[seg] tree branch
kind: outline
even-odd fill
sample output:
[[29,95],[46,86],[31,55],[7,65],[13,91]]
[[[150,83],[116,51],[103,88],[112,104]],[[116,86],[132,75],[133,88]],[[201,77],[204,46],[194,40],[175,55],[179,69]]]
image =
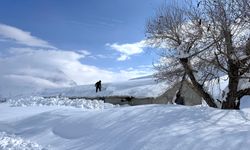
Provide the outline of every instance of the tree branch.
[[216,61],[219,67],[220,68],[226,72],[228,72],[228,71],[220,62],[217,54],[215,53],[214,52],[216,60]]
[[238,91],[237,94],[238,99],[240,99],[244,96],[246,95],[250,95],[250,88],[246,88],[248,89],[243,89]]
[[199,51],[194,53],[187,58],[190,58],[199,54],[207,50],[213,46],[215,44],[221,40],[222,40],[222,37],[221,37],[219,38],[217,39],[219,40],[216,40],[203,49]]
[[240,72],[240,76],[244,75],[246,72],[250,70],[250,64],[248,64],[246,68],[239,68],[243,70],[238,71]]

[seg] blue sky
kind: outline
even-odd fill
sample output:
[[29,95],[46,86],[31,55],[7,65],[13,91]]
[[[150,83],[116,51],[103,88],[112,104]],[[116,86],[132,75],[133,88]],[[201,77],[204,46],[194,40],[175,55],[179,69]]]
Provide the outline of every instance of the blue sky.
[[[69,53],[78,56],[71,60],[75,63],[79,63],[85,67],[95,68],[97,73],[99,70],[103,73],[107,71],[112,77],[112,72],[116,77],[103,78],[109,81],[121,80],[152,73],[151,67],[153,60],[158,57],[142,42],[145,38],[144,33],[146,20],[154,15],[155,10],[165,1],[163,0],[73,0],[0,0],[0,47],[1,51],[0,56],[3,62],[6,64],[10,63],[10,58],[14,62],[14,58],[20,57],[24,55],[34,56],[43,53],[42,57],[46,56],[46,53],[50,54],[47,58],[64,58],[65,53]],[[80,70],[78,73],[86,74],[81,67],[77,69],[72,66],[67,68],[69,70],[61,69],[59,63],[56,67],[64,72],[71,78],[80,84],[88,83],[87,81],[93,82],[95,76],[100,79],[103,76],[92,74],[93,79],[84,80],[85,76],[78,76],[77,78],[70,73],[70,69]],[[39,67],[30,65],[36,60],[32,60],[28,66],[32,68]],[[57,56],[53,56],[49,51],[55,52]],[[48,68],[41,65],[38,66],[42,68]],[[128,74],[125,76],[118,76],[123,74]],[[26,57],[27,61],[28,63],[29,57]],[[60,57],[60,52],[63,57]],[[27,63],[24,67],[27,67]]]

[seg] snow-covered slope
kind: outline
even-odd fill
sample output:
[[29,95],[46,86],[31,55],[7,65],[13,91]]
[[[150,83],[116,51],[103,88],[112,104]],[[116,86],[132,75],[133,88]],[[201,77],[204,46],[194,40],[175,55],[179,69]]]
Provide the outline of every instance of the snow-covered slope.
[[169,88],[166,82],[158,82],[153,78],[150,77],[146,78],[140,78],[132,80],[122,82],[112,83],[107,83],[102,85],[102,91],[97,93],[96,94],[94,83],[92,84],[94,85],[85,85],[70,87],[64,88],[48,89],[43,91],[38,95],[47,96],[59,96],[57,95],[64,96],[68,96],[89,97],[110,96],[124,96],[145,97],[156,97],[162,94],[166,91],[167,88]]
[[105,150],[192,150],[219,150],[223,149],[232,150],[248,150],[250,143],[250,109],[244,109],[241,111],[234,111],[214,109],[200,106],[190,107],[167,105],[151,105],[128,107],[122,107],[106,109],[90,109],[92,110],[69,107],[38,106],[26,107],[11,107],[7,104],[0,104],[0,132],[5,132],[11,135],[16,135],[21,138],[32,141],[46,148],[56,150]]

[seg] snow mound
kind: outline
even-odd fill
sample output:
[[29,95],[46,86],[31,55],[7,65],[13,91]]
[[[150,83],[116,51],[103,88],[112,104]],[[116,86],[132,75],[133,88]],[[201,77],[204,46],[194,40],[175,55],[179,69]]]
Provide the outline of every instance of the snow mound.
[[31,97],[20,98],[16,99],[10,99],[6,101],[11,104],[12,107],[17,107],[36,106],[70,106],[78,108],[89,109],[103,109],[116,107],[117,106],[109,103],[104,103],[104,101],[99,100],[95,100],[77,99],[71,99],[64,97],[58,97],[48,98],[40,97],[34,96],[36,97],[31,96]]
[[0,135],[0,149],[3,150],[1,149],[8,150],[48,150],[44,148],[43,148],[39,145],[36,143],[32,142],[28,140],[25,140],[21,138],[14,135],[10,135],[4,132],[1,132]]

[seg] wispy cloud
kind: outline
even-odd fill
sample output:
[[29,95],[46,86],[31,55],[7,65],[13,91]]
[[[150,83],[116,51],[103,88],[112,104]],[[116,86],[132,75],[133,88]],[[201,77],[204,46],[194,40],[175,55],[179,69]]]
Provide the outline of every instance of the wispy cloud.
[[92,53],[86,50],[77,50],[78,53],[86,56],[90,56],[91,54]]
[[116,58],[112,55],[102,54],[96,54],[98,55],[93,55],[89,56],[90,58],[98,60],[96,59],[112,59]]
[[106,55],[100,54],[96,55],[96,57],[100,58],[105,58],[103,59],[107,58],[111,58],[111,57]]
[[85,18],[87,19],[83,21],[78,21],[74,20],[66,21],[66,23],[68,23],[76,25],[84,26],[89,28],[100,29],[100,28],[108,30],[114,29],[115,26],[125,23],[121,20],[114,19],[108,18],[91,17],[87,17],[89,18]]
[[142,41],[134,43],[127,43],[123,44],[113,43],[114,44],[107,43],[106,46],[110,47],[112,49],[117,51],[121,53],[120,55],[121,56],[116,59],[119,61],[124,61],[131,58],[130,57],[130,56],[138,54],[143,53],[144,50],[143,49],[147,47],[148,47],[143,39]]
[[69,20],[65,22],[69,23],[90,27],[98,27],[98,28],[102,27],[113,28],[117,25],[123,24],[124,22],[123,20],[117,19],[106,17],[97,17],[90,14],[87,16],[85,16],[85,20],[84,21],[80,20],[82,21],[76,20]]
[[14,41],[14,42],[28,46],[36,47],[49,48],[55,49],[55,47],[48,43],[48,42],[31,35],[31,33],[26,31],[24,31],[15,27],[3,24],[0,23],[0,37],[1,41],[10,40]]

